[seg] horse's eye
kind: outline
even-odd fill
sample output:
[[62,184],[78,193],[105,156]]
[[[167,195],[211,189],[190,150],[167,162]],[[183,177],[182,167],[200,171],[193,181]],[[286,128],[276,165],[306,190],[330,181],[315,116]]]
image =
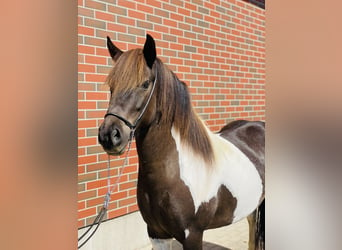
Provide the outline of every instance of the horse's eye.
[[145,81],[142,85],[142,88],[147,89],[148,89],[150,81],[149,80]]

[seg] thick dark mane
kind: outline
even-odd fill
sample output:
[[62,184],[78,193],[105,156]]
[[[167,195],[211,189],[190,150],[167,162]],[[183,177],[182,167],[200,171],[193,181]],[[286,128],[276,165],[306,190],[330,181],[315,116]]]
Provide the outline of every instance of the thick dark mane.
[[153,70],[157,76],[157,91],[158,95],[157,100],[157,109],[162,114],[161,121],[167,124],[172,124],[175,129],[180,133],[181,140],[194,150],[194,152],[203,157],[203,160],[212,163],[214,158],[214,155],[211,143],[206,129],[203,123],[194,110],[191,104],[191,98],[187,87],[185,83],[179,80],[177,76],[164,64],[157,58],[153,66]]

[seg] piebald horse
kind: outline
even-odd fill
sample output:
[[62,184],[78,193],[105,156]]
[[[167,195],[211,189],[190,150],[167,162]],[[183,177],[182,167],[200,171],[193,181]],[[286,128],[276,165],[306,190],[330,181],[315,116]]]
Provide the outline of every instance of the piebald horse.
[[241,120],[230,122],[217,133],[211,132],[195,112],[192,106],[189,92],[186,85],[157,57],[154,38],[147,34],[143,49],[135,49],[123,52],[113,44],[107,36],[107,47],[115,65],[106,79],[111,93],[108,109],[103,122],[99,128],[98,139],[104,150],[110,155],[118,155],[123,154],[134,132],[139,160],[137,192],[138,205],[143,218],[147,225],[147,230],[154,250],[168,249],[173,238],[179,241],[186,250],[202,249],[202,239],[204,230],[231,224],[247,217],[249,224],[249,249],[264,249],[264,214],[265,210],[264,191],[265,184],[264,177],[264,123]]

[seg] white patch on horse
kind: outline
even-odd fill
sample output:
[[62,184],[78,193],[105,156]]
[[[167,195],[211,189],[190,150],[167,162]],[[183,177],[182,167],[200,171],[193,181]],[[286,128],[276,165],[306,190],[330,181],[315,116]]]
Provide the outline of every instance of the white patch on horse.
[[152,249],[155,250],[171,250],[172,248],[172,239],[156,239],[150,238],[152,245]]
[[185,229],[184,234],[185,232],[185,237],[186,239],[189,235],[189,229]]
[[187,144],[182,142],[178,131],[172,127],[171,134],[175,141],[179,156],[180,176],[189,189],[194,203],[196,213],[200,205],[205,202],[209,202],[212,198],[216,196],[221,185],[227,186],[227,188],[237,200],[237,206],[234,212],[234,216],[233,223],[247,216],[257,208],[262,192],[262,181],[255,167],[248,157],[244,154],[234,145],[217,134],[215,134],[208,130],[208,134],[210,138],[214,153],[214,159],[213,166],[208,167],[202,157],[197,155]]

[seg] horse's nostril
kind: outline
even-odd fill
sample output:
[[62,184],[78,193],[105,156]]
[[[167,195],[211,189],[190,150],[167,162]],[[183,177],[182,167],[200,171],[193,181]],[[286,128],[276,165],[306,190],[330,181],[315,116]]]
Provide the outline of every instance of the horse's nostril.
[[113,129],[112,134],[113,137],[117,135],[119,133],[118,129]]
[[114,145],[118,145],[121,141],[121,137],[120,132],[119,130],[115,128],[115,130],[114,128],[111,134],[112,140]]

